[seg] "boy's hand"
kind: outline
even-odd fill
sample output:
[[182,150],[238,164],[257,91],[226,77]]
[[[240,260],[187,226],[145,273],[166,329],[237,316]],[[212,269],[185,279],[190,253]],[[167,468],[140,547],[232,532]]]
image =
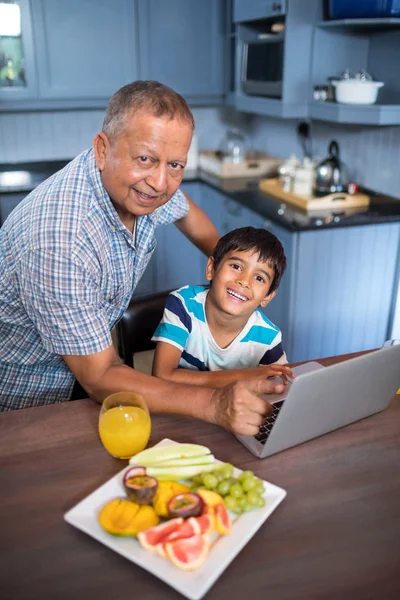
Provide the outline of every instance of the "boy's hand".
[[258,380],[244,380],[230,384],[213,392],[212,400],[213,414],[210,420],[215,423],[234,433],[245,435],[257,435],[260,425],[265,422],[265,417],[272,412],[272,406],[263,399],[258,396],[262,394],[278,394],[284,392],[284,385],[263,379]]
[[287,365],[273,364],[271,365],[263,365],[259,367],[263,373],[263,377],[267,378],[274,377],[280,377],[285,386],[288,384],[288,378],[293,379],[295,378],[295,375]]

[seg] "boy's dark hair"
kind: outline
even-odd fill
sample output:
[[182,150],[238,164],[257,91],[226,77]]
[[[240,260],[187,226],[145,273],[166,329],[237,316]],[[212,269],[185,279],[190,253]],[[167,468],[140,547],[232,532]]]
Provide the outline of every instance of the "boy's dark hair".
[[246,251],[253,250],[259,254],[259,260],[263,262],[268,262],[274,269],[274,278],[271,284],[268,294],[278,289],[282,277],[286,268],[286,258],[282,244],[276,236],[266,229],[248,226],[236,229],[228,233],[221,237],[213,251],[214,267],[216,269],[223,258],[227,253],[235,250],[242,251]]

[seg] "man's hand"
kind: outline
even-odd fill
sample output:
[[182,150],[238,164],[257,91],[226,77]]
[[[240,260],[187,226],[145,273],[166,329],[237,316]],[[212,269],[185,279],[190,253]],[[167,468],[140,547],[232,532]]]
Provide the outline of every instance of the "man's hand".
[[245,435],[257,435],[260,425],[265,421],[265,417],[272,411],[272,406],[258,395],[265,394],[282,393],[286,387],[282,384],[278,384],[267,380],[242,380],[214,391],[212,398],[213,404],[213,416],[212,421],[217,424],[234,433]]

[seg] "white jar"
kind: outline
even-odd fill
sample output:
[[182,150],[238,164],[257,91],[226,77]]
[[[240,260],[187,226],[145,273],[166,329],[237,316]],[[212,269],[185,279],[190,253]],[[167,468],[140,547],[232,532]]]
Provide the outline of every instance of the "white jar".
[[282,187],[285,192],[290,192],[293,188],[293,181],[295,176],[296,168],[301,164],[294,153],[287,160],[283,162],[279,169],[279,177],[280,183]]
[[311,197],[313,193],[315,174],[314,164],[310,159],[306,157],[301,165],[297,166],[294,177],[293,186],[293,193],[297,195],[302,196]]

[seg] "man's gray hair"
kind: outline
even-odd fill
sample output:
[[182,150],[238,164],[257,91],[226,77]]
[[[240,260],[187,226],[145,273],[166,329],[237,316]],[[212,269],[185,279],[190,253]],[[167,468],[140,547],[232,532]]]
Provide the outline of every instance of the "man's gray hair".
[[179,94],[169,87],[156,81],[139,80],[124,86],[113,95],[107,107],[103,124],[102,131],[112,140],[120,134],[125,124],[127,118],[133,113],[144,108],[158,118],[166,116],[171,119],[178,118],[187,122],[194,130],[195,124],[193,115],[185,99]]

